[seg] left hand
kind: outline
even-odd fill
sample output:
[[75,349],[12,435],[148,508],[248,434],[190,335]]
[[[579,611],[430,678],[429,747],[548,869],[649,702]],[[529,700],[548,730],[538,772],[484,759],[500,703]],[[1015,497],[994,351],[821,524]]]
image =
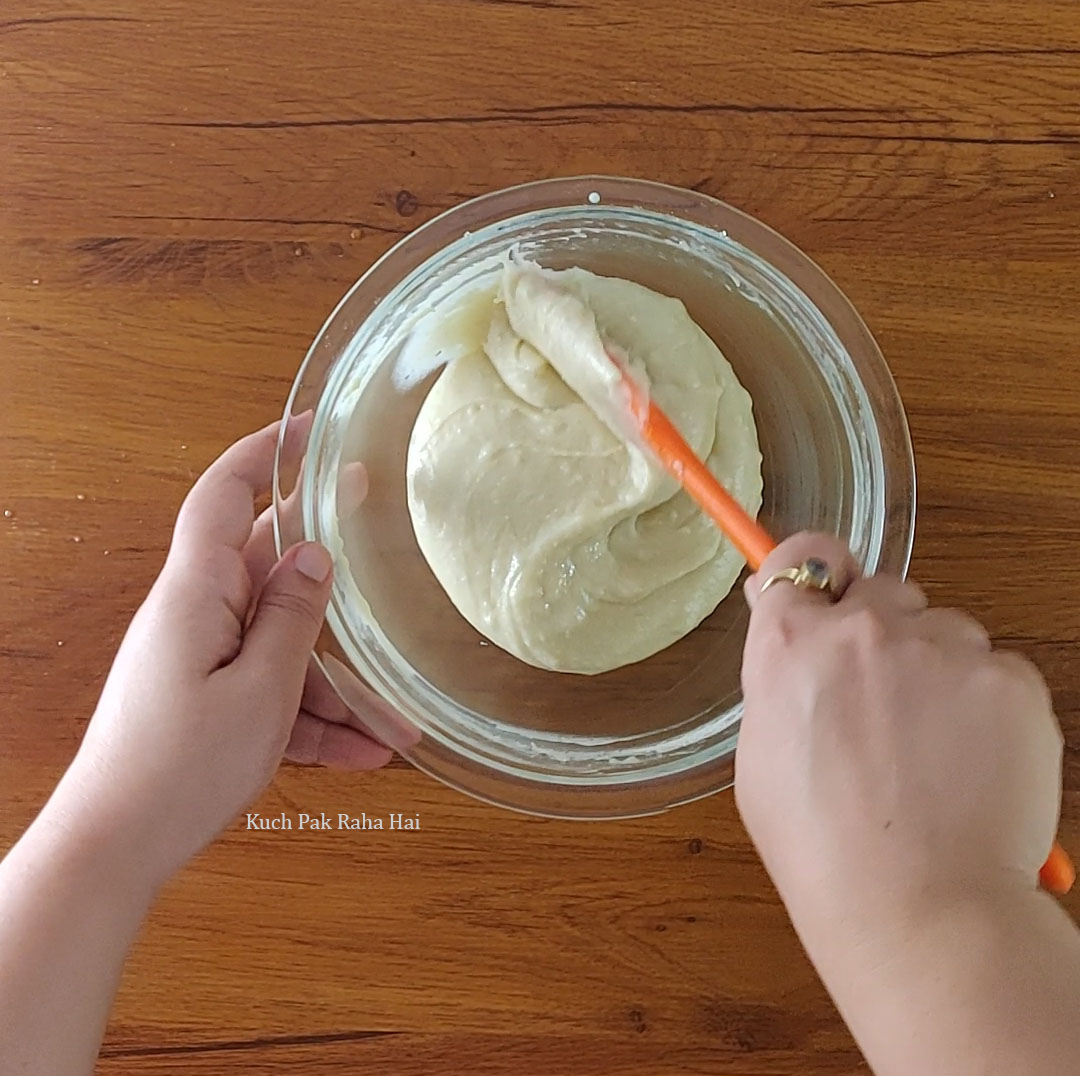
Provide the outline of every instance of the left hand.
[[[308,660],[321,628],[331,583],[332,562],[327,550],[315,543],[301,543],[276,560],[268,510],[255,519],[255,502],[270,486],[278,427],[276,423],[233,444],[199,479],[181,507],[166,564],[124,638],[78,756],[54,799],[72,826],[121,835],[148,867],[157,885],[216,837],[268,784],[284,754],[298,761],[355,770],[375,769],[390,760],[391,751],[348,725],[349,711]],[[292,419],[285,438],[285,457],[298,458],[311,419]]]

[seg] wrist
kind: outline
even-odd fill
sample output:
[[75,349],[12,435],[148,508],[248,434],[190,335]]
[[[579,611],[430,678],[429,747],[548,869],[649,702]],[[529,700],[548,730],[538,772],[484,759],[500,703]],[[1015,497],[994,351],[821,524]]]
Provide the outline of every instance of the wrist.
[[1032,879],[1017,871],[995,865],[1003,858],[992,854],[942,856],[909,842],[894,854],[883,854],[881,849],[846,846],[838,852],[812,855],[791,850],[766,862],[791,918],[801,934],[829,936],[838,930],[862,936],[900,937],[933,925],[940,917],[970,909],[978,912],[1038,895]]
[[989,937],[1012,926],[1048,898],[1018,876],[1003,876],[960,884],[906,888],[898,892],[866,891],[802,907],[791,915],[804,946],[827,983],[836,973],[857,981],[865,974],[880,975],[885,968],[903,968],[912,973],[922,962],[931,965],[946,958],[957,939],[967,937],[970,945],[977,945],[976,937]]

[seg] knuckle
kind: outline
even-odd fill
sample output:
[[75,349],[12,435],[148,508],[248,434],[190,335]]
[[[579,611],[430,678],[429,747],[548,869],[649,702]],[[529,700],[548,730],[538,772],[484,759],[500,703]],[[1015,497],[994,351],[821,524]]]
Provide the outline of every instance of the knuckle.
[[1048,685],[1038,668],[1027,657],[1012,651],[994,651],[987,665],[990,677],[997,688],[1003,691],[1021,692],[1029,697],[1034,696],[1048,707],[1052,704]]
[[861,606],[852,610],[844,615],[842,625],[843,635],[847,641],[861,647],[878,648],[884,644],[888,635],[888,622],[882,612],[873,606]]
[[769,653],[791,650],[805,630],[805,618],[798,615],[797,611],[786,607],[764,611],[752,619],[747,642],[752,647]]
[[791,646],[798,636],[800,627],[798,619],[791,610],[783,610],[776,615],[770,624],[765,624],[771,643],[786,648]]
[[936,639],[916,634],[912,634],[903,638],[899,644],[899,652],[902,667],[909,670],[914,669],[924,673],[934,670],[940,669],[943,658],[941,645]]
[[952,608],[946,608],[932,611],[931,615],[935,618],[942,629],[954,635],[958,638],[965,637],[989,640],[989,635],[985,627],[976,618],[961,610]]
[[323,618],[322,614],[309,599],[292,591],[284,590],[264,591],[260,602],[264,608],[277,610],[317,628],[321,626]]
[[924,588],[919,584],[911,580],[906,580],[901,583],[901,587],[904,593],[908,594],[911,598],[920,603],[926,605],[928,601]]

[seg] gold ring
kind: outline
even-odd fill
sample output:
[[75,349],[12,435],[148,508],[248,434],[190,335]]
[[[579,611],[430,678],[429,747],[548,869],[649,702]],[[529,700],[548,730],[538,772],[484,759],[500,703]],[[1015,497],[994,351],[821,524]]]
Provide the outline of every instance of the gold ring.
[[770,576],[761,587],[759,593],[763,594],[776,583],[782,581],[789,581],[795,586],[825,592],[831,597],[834,595],[833,580],[827,564],[819,558],[812,557],[803,561],[801,565],[780,570]]

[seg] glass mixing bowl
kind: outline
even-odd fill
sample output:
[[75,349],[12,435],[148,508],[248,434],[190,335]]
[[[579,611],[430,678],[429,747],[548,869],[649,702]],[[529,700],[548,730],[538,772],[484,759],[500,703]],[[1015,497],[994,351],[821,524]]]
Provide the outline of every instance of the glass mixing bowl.
[[[458,289],[493,281],[493,261],[514,245],[527,257],[553,269],[572,265],[630,279],[683,300],[693,318],[719,345],[753,400],[763,460],[763,525],[778,537],[808,528],[840,534],[867,572],[906,573],[913,534],[915,499],[913,459],[903,407],[879,349],[852,306],[818,267],[771,229],[722,202],[689,190],[623,178],[589,176],[537,182],[489,194],[445,212],[398,243],[355,284],[333,312],[308,352],[288,400],[286,416],[314,411],[306,457],[290,472],[279,455],[275,479],[275,528],[279,551],[302,539],[322,541],[335,555],[335,582],[316,658],[341,697],[359,712],[362,725],[432,776],[486,801],[537,814],[584,818],[625,817],[656,812],[730,786],[741,708],[739,669],[748,613],[740,584],[692,634],[646,661],[594,677],[538,671],[487,642],[452,606],[417,548],[406,503],[405,457],[412,423],[437,374],[402,376],[403,353],[414,352],[425,313],[447,306]],[[361,500],[363,467],[367,468],[368,494]]]

